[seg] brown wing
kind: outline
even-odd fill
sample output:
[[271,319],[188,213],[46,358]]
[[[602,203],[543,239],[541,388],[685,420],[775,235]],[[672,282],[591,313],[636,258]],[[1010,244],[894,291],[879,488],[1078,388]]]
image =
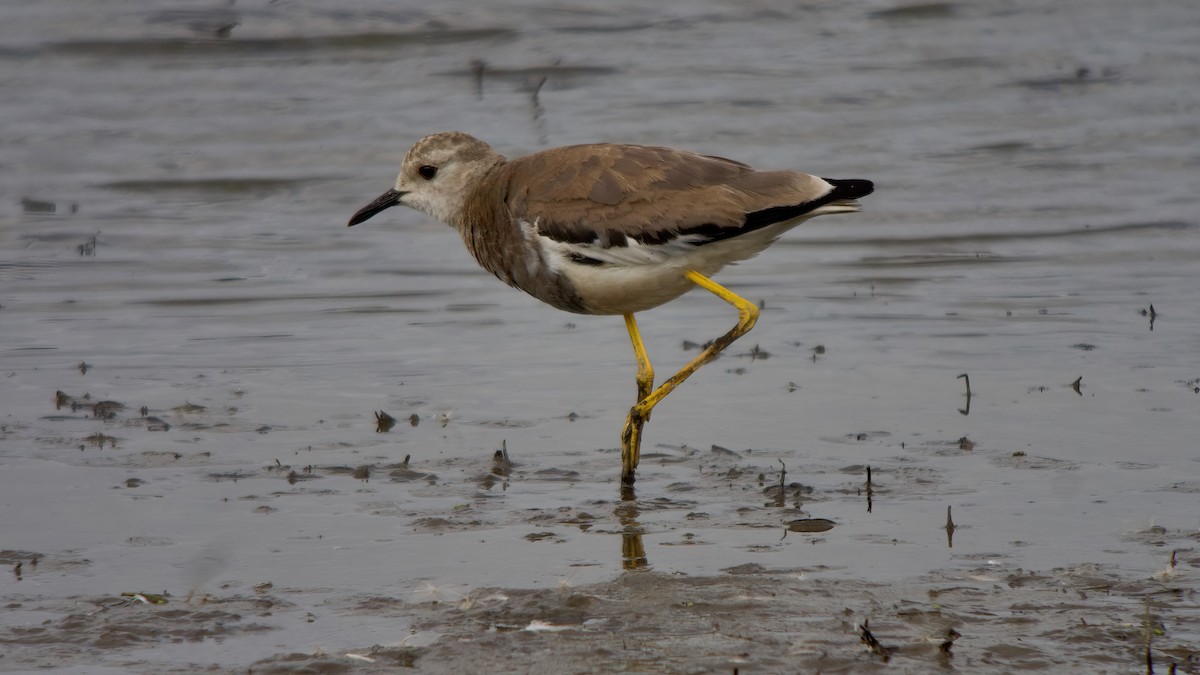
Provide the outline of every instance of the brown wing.
[[583,244],[595,242],[602,246],[623,246],[627,237],[644,244],[662,243],[685,233],[703,234],[715,240],[798,216],[836,198],[853,198],[841,195],[830,182],[806,174],[783,171],[757,171],[740,162],[659,147],[597,144],[556,148],[513,160],[506,168],[509,173],[507,203],[513,217],[537,223],[540,234],[559,241]]

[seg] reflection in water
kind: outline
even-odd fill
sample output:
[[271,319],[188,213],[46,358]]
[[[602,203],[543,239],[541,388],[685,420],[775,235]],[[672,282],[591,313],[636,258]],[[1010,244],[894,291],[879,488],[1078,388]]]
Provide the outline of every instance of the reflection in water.
[[475,85],[475,91],[477,100],[483,100],[483,87],[484,75],[487,65],[485,60],[480,58],[476,58],[469,62],[470,68]]
[[618,504],[614,512],[622,527],[622,567],[626,570],[634,570],[643,569],[649,566],[642,538],[643,530],[637,518],[640,513],[635,501],[629,500]]
[[539,143],[544,146],[548,144],[548,137],[544,117],[544,110],[539,99],[539,94],[541,89],[547,80],[547,76],[542,76],[541,78],[529,83],[532,107],[532,120],[536,129]]

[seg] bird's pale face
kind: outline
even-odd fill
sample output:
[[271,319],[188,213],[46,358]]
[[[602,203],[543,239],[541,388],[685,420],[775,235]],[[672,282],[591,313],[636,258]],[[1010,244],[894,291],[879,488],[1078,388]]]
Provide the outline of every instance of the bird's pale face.
[[363,222],[384,209],[401,204],[423,212],[441,221],[457,226],[456,215],[463,212],[464,201],[469,197],[478,181],[494,166],[504,160],[486,144],[462,132],[447,132],[426,137],[417,142],[407,153],[393,188],[359,211],[350,219],[350,225]]

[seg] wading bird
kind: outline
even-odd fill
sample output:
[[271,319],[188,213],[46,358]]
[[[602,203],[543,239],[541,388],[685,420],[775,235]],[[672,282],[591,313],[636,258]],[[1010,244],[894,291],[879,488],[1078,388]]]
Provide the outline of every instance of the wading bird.
[[[622,481],[629,486],[635,479],[643,427],[654,407],[684,380],[753,327],[759,308],[709,278],[725,265],[753,257],[787,231],[814,216],[859,211],[856,200],[873,192],[871,181],[826,179],[793,171],[762,171],[732,160],[661,147],[617,144],[591,144],[554,148],[509,161],[483,142],[463,132],[444,132],[422,138],[406,154],[394,187],[353,215],[348,224],[354,226],[395,205],[408,205],[454,227],[479,264],[503,281],[559,309],[580,314],[623,315],[637,360],[637,397],[622,431]],[[679,372],[655,388],[653,371],[633,315],[668,302],[698,286],[733,305],[740,312],[736,326],[709,345]]]

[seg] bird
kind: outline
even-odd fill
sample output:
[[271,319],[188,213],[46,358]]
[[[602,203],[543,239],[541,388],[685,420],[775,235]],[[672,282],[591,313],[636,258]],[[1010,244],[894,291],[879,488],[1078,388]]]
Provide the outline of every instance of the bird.
[[[755,325],[759,308],[711,279],[723,266],[752,258],[793,227],[815,216],[859,212],[858,200],[874,192],[874,183],[864,179],[829,179],[789,170],[759,170],[739,161],[670,148],[635,144],[597,143],[557,147],[509,160],[485,142],[463,131],[450,131],[424,136],[407,151],[393,187],[352,215],[347,225],[358,225],[392,206],[411,207],[455,228],[477,263],[502,281],[558,309],[578,314],[623,316],[635,353],[637,397],[621,430],[622,485],[634,485],[644,426],[656,404]],[[676,374],[656,386],[654,371],[638,329],[635,314],[660,306],[699,286],[736,308],[739,318],[730,330],[710,343]]]

